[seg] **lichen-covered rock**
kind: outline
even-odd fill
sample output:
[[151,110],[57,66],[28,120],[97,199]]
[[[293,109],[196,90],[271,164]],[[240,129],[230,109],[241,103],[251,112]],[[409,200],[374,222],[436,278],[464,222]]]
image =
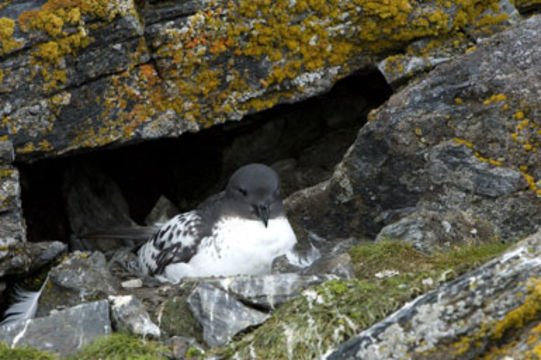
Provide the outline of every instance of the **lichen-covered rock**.
[[159,338],[161,333],[159,327],[152,322],[142,303],[133,295],[127,295],[125,296],[109,296],[112,324],[116,331],[126,331],[132,334],[141,336],[144,338],[148,336]]
[[[531,327],[538,323],[537,319],[541,312],[541,231],[525,239],[499,257],[478,269],[416,299],[386,319],[365,330],[326,356],[327,360],[350,359],[472,359],[492,351],[497,354],[497,349],[508,344],[511,348],[519,346],[514,337],[526,339],[533,335],[533,344],[538,337],[531,333]],[[533,354],[533,347],[523,349]]]
[[269,3],[265,1],[170,2],[102,1],[81,0],[70,2],[50,0],[46,2],[22,1],[8,3],[0,9],[0,70],[1,134],[5,134],[13,141],[19,158],[27,159],[142,139],[177,136],[187,131],[194,131],[283,103],[290,103],[326,91],[339,79],[356,70],[373,65],[379,56],[421,38],[445,38],[464,31],[473,36],[496,30],[509,22],[511,11],[507,1],[444,1],[375,3],[371,1],[334,1],[330,3],[280,0]]
[[118,286],[117,281],[112,277],[108,270],[107,263],[103,254],[98,252],[90,253],[86,253],[77,251],[70,254],[67,259],[52,269],[49,273],[48,278],[39,302],[38,311],[37,315],[42,316],[49,313],[51,310],[73,306],[88,301],[92,301],[100,299],[106,299],[110,295],[116,295]]
[[18,321],[0,326],[0,341],[6,342],[10,347],[21,346],[30,346],[66,357],[73,356],[77,351],[97,338],[111,333],[111,327],[109,317],[109,306],[106,300],[81,304],[62,311],[57,312],[46,317]]
[[0,277],[7,275],[23,275],[40,268],[53,260],[67,250],[67,245],[63,243],[55,241],[56,242],[41,242],[37,243],[23,242],[19,242],[6,247],[6,251],[0,251]]
[[504,32],[496,35],[462,56],[439,66],[423,78],[409,85],[391,97],[387,103],[370,114],[368,123],[361,129],[356,140],[336,169],[330,181],[313,188],[309,198],[301,193],[291,196],[290,209],[300,212],[300,233],[304,227],[316,233],[335,237],[375,235],[384,227],[414,212],[423,210],[437,212],[442,216],[450,210],[459,210],[494,229],[495,236],[506,239],[515,239],[533,232],[541,221],[541,167],[539,120],[541,103],[538,95],[541,91],[540,79],[541,48],[535,39],[540,36],[541,16],[535,16]]
[[26,229],[22,213],[20,181],[19,176],[19,170],[10,164],[14,161],[14,151],[11,141],[0,139],[0,257],[5,257],[7,250],[7,246],[26,241]]
[[257,310],[249,308],[233,297],[226,292],[206,283],[201,283],[194,290],[187,300],[192,312],[201,325],[203,330],[203,339],[211,347],[223,345],[227,344],[235,334],[249,327],[259,325],[268,319],[268,315]]

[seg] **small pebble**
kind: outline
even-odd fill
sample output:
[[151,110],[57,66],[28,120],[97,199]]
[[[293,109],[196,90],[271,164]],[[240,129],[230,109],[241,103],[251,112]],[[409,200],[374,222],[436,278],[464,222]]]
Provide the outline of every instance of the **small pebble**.
[[143,285],[143,283],[141,279],[137,278],[133,279],[132,279],[125,281],[124,280],[121,284],[122,287],[126,289],[141,288]]

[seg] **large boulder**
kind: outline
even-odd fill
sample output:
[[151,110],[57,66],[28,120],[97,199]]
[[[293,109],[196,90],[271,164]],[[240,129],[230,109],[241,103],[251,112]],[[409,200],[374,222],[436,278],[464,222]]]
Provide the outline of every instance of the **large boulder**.
[[51,0],[44,2],[26,1],[8,3],[0,9],[0,40],[2,44],[0,64],[0,116],[3,120],[0,131],[12,140],[18,156],[26,159],[143,139],[177,136],[188,131],[195,131],[229,120],[239,120],[246,114],[270,108],[279,103],[291,103],[329,90],[335,81],[357,70],[373,66],[380,56],[420,38],[446,37],[463,30],[476,39],[479,32],[485,34],[506,25],[514,15],[509,9],[509,2],[497,0],[447,3],[439,1],[384,3],[360,3],[350,0],[329,3],[281,0],[272,2],[229,1],[203,2],[198,1],[164,2],[123,0],[63,2]]
[[111,328],[109,316],[109,306],[106,300],[81,304],[62,311],[57,312],[49,316],[33,319],[21,320],[0,326],[0,341],[5,342],[11,347],[33,347],[67,357],[74,355],[80,349],[100,337],[111,334]]
[[[539,144],[541,140],[539,118],[541,83],[541,48],[537,40],[541,34],[541,16],[535,16],[507,31],[496,35],[466,54],[442,65],[397,93],[384,105],[373,112],[329,181],[291,196],[287,203],[296,223],[314,232],[331,238],[355,235],[376,236],[381,228],[408,216],[413,220],[385,231],[388,235],[411,232],[436,218],[446,240],[452,244],[462,237],[456,232],[448,218],[458,219],[457,228],[470,229],[468,235],[474,242],[481,233],[493,238],[515,239],[532,233],[541,222],[541,176]],[[462,216],[450,216],[450,210]],[[433,225],[425,229],[433,232]]]
[[[517,353],[522,355],[518,358],[527,358],[528,353],[535,358],[535,344],[539,344],[539,331],[531,328],[539,329],[539,315],[541,311],[541,263],[538,259],[541,255],[541,232],[537,232],[484,266],[418,298],[384,320],[363,331],[326,356],[327,360],[348,359],[472,359],[488,353],[496,356]],[[522,349],[517,343],[523,342]]]

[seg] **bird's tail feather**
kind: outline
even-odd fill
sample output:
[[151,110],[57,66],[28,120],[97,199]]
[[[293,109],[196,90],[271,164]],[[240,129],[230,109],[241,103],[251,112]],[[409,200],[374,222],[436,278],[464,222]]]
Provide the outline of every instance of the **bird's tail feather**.
[[80,238],[91,239],[101,238],[118,239],[143,240],[147,240],[155,234],[160,228],[156,226],[144,226],[122,227],[112,228],[101,230],[91,232],[83,234],[79,236]]
[[38,291],[31,291],[25,290],[19,287],[15,287],[15,302],[5,311],[3,320],[0,325],[3,325],[25,319],[32,319],[35,315],[37,311],[39,299],[49,278],[46,278],[41,287]]

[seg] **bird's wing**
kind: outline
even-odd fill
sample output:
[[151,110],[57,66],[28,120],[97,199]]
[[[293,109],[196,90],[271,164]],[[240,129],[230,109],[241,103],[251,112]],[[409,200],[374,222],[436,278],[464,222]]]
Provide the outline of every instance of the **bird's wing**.
[[174,217],[162,226],[162,228],[155,234],[151,240],[140,249],[143,261],[143,266],[147,266],[148,271],[150,275],[161,274],[169,264],[183,262],[189,262],[196,252],[198,247],[206,233],[206,227],[200,212],[195,210]]

